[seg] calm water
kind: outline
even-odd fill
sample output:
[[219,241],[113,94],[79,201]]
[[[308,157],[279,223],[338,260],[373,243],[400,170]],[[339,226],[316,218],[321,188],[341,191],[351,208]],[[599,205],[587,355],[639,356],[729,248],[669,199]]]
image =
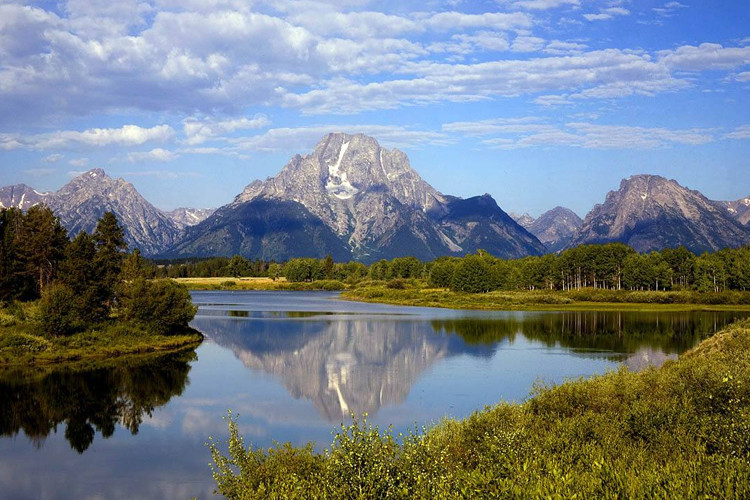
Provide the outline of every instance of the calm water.
[[673,358],[744,313],[474,312],[352,303],[337,300],[334,292],[196,292],[193,299],[201,308],[192,324],[208,338],[195,352],[146,362],[123,364],[88,372],[43,374],[0,372],[0,498],[16,499],[91,498],[210,498],[213,488],[206,442],[209,435],[223,440],[227,433],[222,417],[229,408],[240,415],[240,426],[245,438],[262,447],[276,440],[301,444],[314,440],[320,449],[331,444],[332,430],[353,413],[368,412],[370,421],[381,426],[393,424],[395,432],[438,421],[445,416],[461,417],[498,400],[522,401],[536,381],[552,383],[568,378],[601,373],[622,363],[635,370]]

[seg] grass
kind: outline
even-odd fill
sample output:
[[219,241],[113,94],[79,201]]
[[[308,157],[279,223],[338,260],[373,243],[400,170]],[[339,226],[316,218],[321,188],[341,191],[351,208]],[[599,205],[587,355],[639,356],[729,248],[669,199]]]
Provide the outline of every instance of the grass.
[[89,330],[68,336],[54,337],[42,335],[39,323],[39,312],[37,303],[13,304],[0,309],[0,367],[40,366],[64,363],[69,364],[85,364],[95,360],[152,353],[174,352],[197,347],[203,339],[203,335],[192,329],[168,335],[158,335],[137,326],[115,322],[102,324]]
[[360,419],[342,427],[325,453],[315,453],[312,444],[302,448],[280,443],[269,449],[248,448],[238,431],[237,417],[229,416],[230,439],[226,456],[218,443],[211,441],[213,471],[219,493],[229,498],[381,498],[385,499],[428,498],[635,498],[750,498],[750,320],[733,324],[676,360],[636,374],[625,368],[586,380],[573,380],[554,387],[538,387],[524,404],[502,404],[479,411],[463,421],[446,420],[432,428],[397,437]]
[[260,277],[245,277],[241,278],[225,277],[216,277],[212,278],[175,278],[175,281],[186,286],[190,290],[222,290],[226,291],[235,290],[284,290],[288,291],[321,290],[327,290],[331,291],[342,290],[346,287],[342,282],[334,280],[320,280],[312,282],[289,282],[284,278],[280,278],[276,280]]
[[418,281],[412,281],[405,289],[395,289],[378,282],[370,282],[343,292],[342,298],[355,301],[382,303],[401,305],[461,309],[496,310],[546,310],[565,311],[588,310],[646,311],[695,311],[750,310],[750,292],[730,292],[719,294],[703,294],[695,292],[638,292],[585,289],[578,291],[497,291],[481,294],[460,293],[440,288],[428,288]]

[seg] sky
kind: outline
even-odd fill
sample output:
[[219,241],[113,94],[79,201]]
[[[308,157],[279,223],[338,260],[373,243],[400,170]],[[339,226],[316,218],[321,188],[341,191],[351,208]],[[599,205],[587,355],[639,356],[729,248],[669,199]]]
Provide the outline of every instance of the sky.
[[441,192],[464,197],[490,193],[505,211],[538,215],[560,204],[583,216],[625,177],[643,173],[662,175],[720,201],[750,196],[750,3],[745,0],[454,0],[450,1],[364,0],[122,0],[0,1],[0,186],[23,182],[39,190],[56,190],[76,175],[95,167],[132,182],[150,202],[161,209],[218,207],[229,202],[251,181],[276,175],[294,154],[307,154],[327,132],[366,133],[386,147],[402,149],[423,178]]

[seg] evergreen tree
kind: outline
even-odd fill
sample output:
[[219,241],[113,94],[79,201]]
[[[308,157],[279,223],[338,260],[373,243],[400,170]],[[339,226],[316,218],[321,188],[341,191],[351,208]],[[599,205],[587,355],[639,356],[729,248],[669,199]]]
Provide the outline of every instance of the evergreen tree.
[[[40,204],[30,208],[24,216],[15,240],[19,251],[19,256],[25,265],[25,273],[35,284],[33,292],[35,297],[40,296],[41,292],[53,279],[57,271],[58,263],[62,258],[68,241],[67,232],[61,225],[59,220],[47,206]],[[23,295],[27,295],[29,290],[24,290]]]
[[101,273],[103,302],[111,306],[115,294],[115,290],[121,279],[121,274],[124,252],[127,248],[123,229],[119,224],[115,215],[111,212],[106,212],[103,217],[99,220],[93,235],[96,247],[95,263]]
[[136,248],[129,254],[125,258],[123,263],[121,276],[123,280],[130,281],[139,278],[150,278],[154,277],[154,272],[153,265],[148,260],[141,256],[140,250]]
[[0,300],[8,300],[20,298],[24,295],[24,290],[28,291],[27,295],[32,295],[35,288],[34,280],[29,280],[25,272],[25,266],[20,256],[17,239],[24,216],[20,209],[12,208],[0,211]]
[[59,276],[59,281],[67,286],[74,294],[74,299],[75,310],[82,320],[89,323],[103,321],[109,316],[109,310],[105,303],[107,296],[104,280],[104,274],[95,262],[97,253],[96,245],[93,237],[85,232],[80,232],[71,242],[66,249],[64,260],[60,263]]

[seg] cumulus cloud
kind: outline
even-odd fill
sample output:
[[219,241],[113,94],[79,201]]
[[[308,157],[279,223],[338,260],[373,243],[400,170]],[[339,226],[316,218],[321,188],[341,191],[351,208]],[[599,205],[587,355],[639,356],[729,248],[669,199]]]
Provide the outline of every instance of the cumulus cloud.
[[145,128],[135,125],[126,125],[120,128],[95,128],[82,131],[58,131],[50,133],[26,136],[17,136],[13,139],[4,142],[0,136],[0,144],[9,144],[8,149],[24,148],[41,150],[58,149],[66,149],[78,147],[102,147],[114,145],[119,146],[135,146],[154,141],[164,142],[172,138],[174,131],[169,125],[160,125],[150,128]]
[[593,21],[608,20],[612,19],[617,16],[626,16],[630,14],[629,10],[622,7],[608,7],[610,8],[600,9],[599,13],[594,13],[584,14],[584,18],[589,21]]
[[197,145],[220,136],[240,130],[257,129],[267,127],[271,123],[267,116],[260,114],[250,118],[245,117],[226,120],[215,120],[209,119],[201,120],[194,118],[187,119],[183,121],[183,129],[186,138],[183,142],[188,145]]
[[661,63],[672,69],[692,71],[698,71],[731,69],[750,64],[750,46],[740,47],[725,47],[720,44],[710,43],[704,43],[698,46],[692,46],[688,45],[679,47],[677,49],[661,51],[657,53]]
[[133,163],[148,162],[168,162],[173,161],[179,157],[179,155],[171,151],[159,148],[156,148],[149,151],[139,152],[132,152],[127,155],[127,160]]
[[[442,102],[467,102],[527,94],[552,103],[554,93],[574,98],[609,98],[637,93],[652,94],[684,88],[687,84],[674,71],[737,68],[747,63],[749,47],[723,47],[714,43],[653,53],[614,49],[593,51],[579,40],[546,40],[540,33],[546,10],[560,8],[568,10],[596,4],[570,0],[505,0],[503,12],[460,12],[457,6],[446,12],[375,11],[376,3],[360,1],[334,2],[303,0],[295,2],[222,0],[125,0],[113,3],[102,0],[71,0],[55,9],[9,3],[0,4],[0,93],[0,124],[16,128],[19,117],[42,124],[45,118],[116,113],[124,109],[149,113],[167,111],[178,116],[241,116],[243,111],[286,106],[306,113],[352,113]],[[39,148],[92,146],[106,140],[81,133],[65,137],[34,138]],[[217,118],[207,124],[185,124],[187,145],[196,145],[225,133]],[[590,21],[631,14],[623,2],[602,2],[603,7],[585,15]],[[0,150],[32,146],[16,134],[0,134]],[[680,2],[667,2],[660,8],[681,9]]]

